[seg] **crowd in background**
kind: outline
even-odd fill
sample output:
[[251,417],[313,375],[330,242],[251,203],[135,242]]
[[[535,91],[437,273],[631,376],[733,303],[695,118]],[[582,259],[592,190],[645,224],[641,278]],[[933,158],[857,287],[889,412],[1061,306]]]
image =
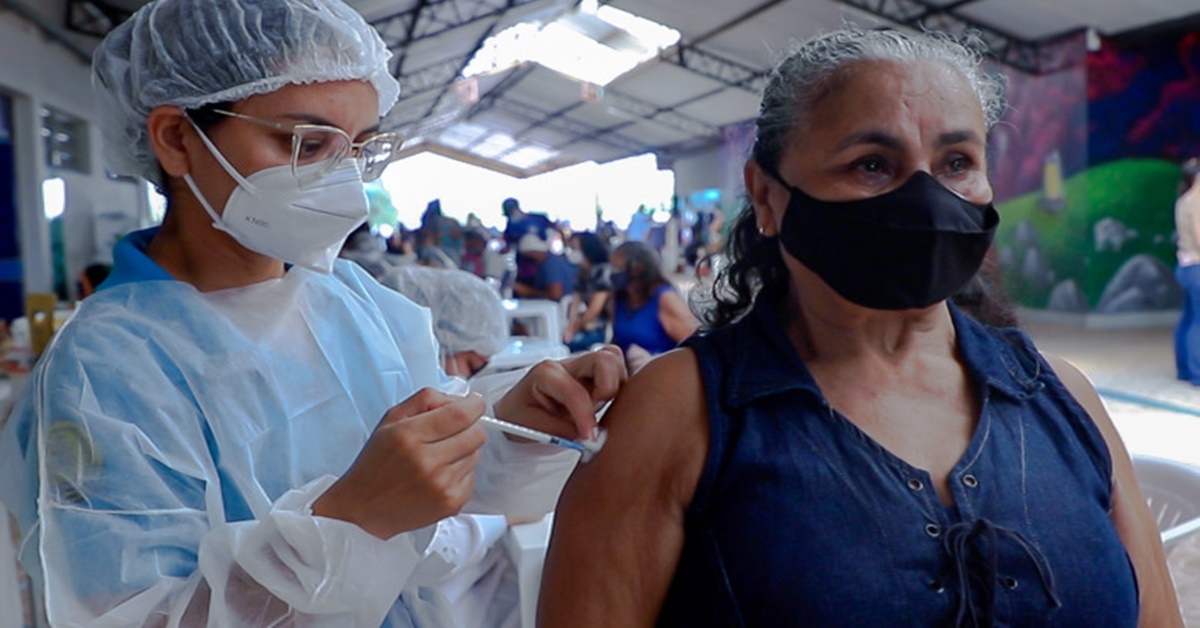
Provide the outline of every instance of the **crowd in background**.
[[501,205],[506,222],[503,229],[487,227],[472,213],[464,224],[444,214],[439,199],[429,201],[416,229],[408,229],[402,224],[387,238],[365,225],[349,237],[341,255],[357,262],[382,281],[396,267],[419,266],[468,272],[491,286],[498,299],[537,299],[558,302],[562,307],[562,341],[571,352],[580,352],[605,343],[614,343],[626,351],[631,366],[638,367],[655,354],[664,352],[695,331],[698,324],[687,303],[689,288],[709,275],[721,245],[719,214],[711,211],[697,213],[688,222],[675,210],[664,223],[642,207],[624,230],[598,214],[596,223],[590,230],[577,230],[542,213],[523,209],[518,199],[506,198]]

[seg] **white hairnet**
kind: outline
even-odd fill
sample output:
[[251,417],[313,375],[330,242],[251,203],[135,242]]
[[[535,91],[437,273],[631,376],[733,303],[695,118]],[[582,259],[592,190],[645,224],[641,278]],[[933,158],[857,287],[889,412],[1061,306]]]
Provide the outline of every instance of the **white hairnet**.
[[507,320],[497,292],[483,280],[469,272],[453,269],[440,269],[418,266],[403,266],[392,269],[380,282],[396,290],[418,304],[430,308],[436,337],[443,350],[451,354],[473,350],[490,358],[505,348],[508,337]]
[[100,42],[93,56],[93,84],[99,98],[106,164],[114,174],[141,176],[161,186],[159,169],[146,132],[147,115],[155,107],[168,104],[190,110],[214,103],[238,101],[253,95],[273,92],[287,85],[347,80],[368,80],[377,89],[379,114],[384,116],[399,97],[399,85],[387,70],[390,52],[375,29],[341,0],[158,0],[144,6]]

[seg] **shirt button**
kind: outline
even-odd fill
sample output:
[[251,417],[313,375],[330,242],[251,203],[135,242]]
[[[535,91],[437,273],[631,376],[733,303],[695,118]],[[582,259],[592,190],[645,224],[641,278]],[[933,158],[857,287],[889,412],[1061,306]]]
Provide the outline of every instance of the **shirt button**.
[[975,476],[971,474],[963,475],[962,481],[964,485],[970,488],[974,488],[978,486],[979,482]]
[[932,579],[927,582],[927,586],[936,593],[941,593],[945,591],[945,586],[940,580],[936,579]]
[[923,489],[923,482],[919,479],[914,478],[907,481],[907,487],[914,491],[919,491]]
[[1011,590],[1015,590],[1018,586],[1019,582],[1014,578],[1010,576],[1008,577],[1004,577],[1002,581],[1005,587]]
[[939,536],[941,531],[939,525],[932,523],[927,523],[924,528],[926,533],[931,537],[936,538]]

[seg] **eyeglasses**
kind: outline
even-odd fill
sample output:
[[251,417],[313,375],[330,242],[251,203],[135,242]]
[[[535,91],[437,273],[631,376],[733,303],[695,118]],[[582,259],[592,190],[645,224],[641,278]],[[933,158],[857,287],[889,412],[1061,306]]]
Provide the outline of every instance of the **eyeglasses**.
[[[373,134],[360,142],[356,142],[342,129],[326,125],[305,123],[290,124],[273,121],[219,109],[211,109],[216,113],[292,133],[292,145],[291,164],[294,175],[303,183],[319,179],[331,171],[349,155],[358,161],[364,182],[375,181],[395,157],[403,142],[399,134],[387,132]],[[308,168],[316,163],[320,166]]]

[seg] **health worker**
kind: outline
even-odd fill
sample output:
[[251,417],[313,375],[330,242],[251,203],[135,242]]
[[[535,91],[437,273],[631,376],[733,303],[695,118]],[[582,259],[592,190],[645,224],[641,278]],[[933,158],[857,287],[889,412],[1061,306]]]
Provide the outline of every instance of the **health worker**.
[[478,421],[483,412],[563,437],[587,438],[595,428],[593,409],[611,397],[626,376],[618,351],[606,348],[571,361],[541,363],[501,398],[448,394],[428,311],[380,284],[351,262],[335,259],[344,239],[368,217],[363,182],[378,178],[402,142],[379,125],[399,94],[388,68],[389,51],[377,33],[342,0],[157,0],[144,6],[100,43],[92,61],[109,169],[151,181],[169,200],[162,226],[129,234],[115,246],[113,273],[56,334],[0,438],[0,498],[20,520],[23,559],[53,625],[370,626],[454,625],[439,584],[461,558],[443,519],[464,510],[532,517],[549,511],[576,454],[488,433]]

